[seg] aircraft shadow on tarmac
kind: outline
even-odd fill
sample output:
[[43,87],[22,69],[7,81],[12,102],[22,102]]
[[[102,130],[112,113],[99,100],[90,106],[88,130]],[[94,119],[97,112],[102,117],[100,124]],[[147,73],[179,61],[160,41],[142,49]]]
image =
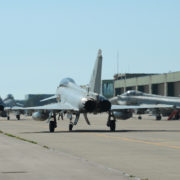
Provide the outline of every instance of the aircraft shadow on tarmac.
[[[117,130],[114,132],[112,132],[108,130],[74,130],[70,132],[67,130],[68,131],[61,130],[63,131],[56,131],[53,133],[71,133],[69,134],[74,133],[124,133],[131,132],[129,133],[134,132],[140,133],[144,133],[148,132],[146,133],[153,132],[151,133],[158,132],[180,132],[180,130]],[[49,131],[40,131],[36,132],[23,132],[20,134],[29,134],[38,133],[36,134],[41,133],[47,133],[54,134],[49,132]]]

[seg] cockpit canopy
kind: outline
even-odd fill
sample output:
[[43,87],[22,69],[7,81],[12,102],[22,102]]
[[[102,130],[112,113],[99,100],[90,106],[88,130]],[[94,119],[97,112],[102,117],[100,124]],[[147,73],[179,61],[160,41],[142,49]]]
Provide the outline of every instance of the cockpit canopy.
[[76,84],[74,80],[71,78],[65,78],[63,79],[62,79],[59,85],[59,87],[65,87],[70,83]]
[[130,90],[121,95],[126,96],[139,96],[143,95],[143,92],[138,91],[134,90]]

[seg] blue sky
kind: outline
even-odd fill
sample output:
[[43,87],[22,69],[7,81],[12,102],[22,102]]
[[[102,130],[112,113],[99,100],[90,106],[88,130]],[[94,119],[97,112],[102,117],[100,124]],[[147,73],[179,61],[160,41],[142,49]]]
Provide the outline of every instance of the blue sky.
[[78,84],[87,84],[90,79],[91,73],[97,53],[98,49],[101,48],[103,52],[103,66],[102,79],[112,79],[117,70],[117,52],[119,52],[119,72],[140,73],[165,73],[171,71],[179,71],[180,63],[180,1],[176,0],[95,0],[88,1],[80,0],[26,0],[5,0],[7,1],[0,0],[0,74],[1,80],[0,91],[0,95],[3,99],[8,93],[12,93],[17,99],[23,99],[25,94],[32,93],[55,93],[57,86],[62,78],[67,77],[73,77]]

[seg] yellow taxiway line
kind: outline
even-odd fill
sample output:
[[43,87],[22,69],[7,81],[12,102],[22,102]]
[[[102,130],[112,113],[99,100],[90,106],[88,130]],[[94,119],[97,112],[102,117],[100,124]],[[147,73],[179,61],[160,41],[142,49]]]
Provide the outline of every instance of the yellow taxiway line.
[[119,137],[109,135],[101,134],[97,134],[97,133],[94,135],[101,137],[112,139],[117,139],[128,142],[132,142],[145,144],[158,146],[171,148],[172,149],[180,149],[180,146],[170,145],[168,143],[158,142],[152,142],[143,140],[133,139],[134,138],[121,137],[117,136]]

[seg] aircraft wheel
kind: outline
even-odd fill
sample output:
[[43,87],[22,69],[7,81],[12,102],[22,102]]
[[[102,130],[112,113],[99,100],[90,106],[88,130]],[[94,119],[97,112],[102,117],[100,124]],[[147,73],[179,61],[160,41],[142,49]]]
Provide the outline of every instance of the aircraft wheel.
[[7,120],[10,120],[10,118],[11,117],[7,116]]
[[156,115],[156,120],[161,120],[161,116],[159,114],[157,117]]
[[69,124],[69,131],[72,131],[73,127],[73,124]]
[[55,122],[54,121],[50,121],[49,126],[49,130],[50,132],[54,132],[55,128]]
[[143,118],[140,116],[138,116],[138,119],[141,120]]
[[106,127],[110,127],[110,120],[108,120],[106,125],[108,126]]
[[20,120],[20,115],[16,115],[17,120]]
[[115,131],[116,127],[116,124],[115,120],[111,120],[110,123],[110,131]]
[[178,112],[175,116],[175,120],[179,120],[180,117]]

